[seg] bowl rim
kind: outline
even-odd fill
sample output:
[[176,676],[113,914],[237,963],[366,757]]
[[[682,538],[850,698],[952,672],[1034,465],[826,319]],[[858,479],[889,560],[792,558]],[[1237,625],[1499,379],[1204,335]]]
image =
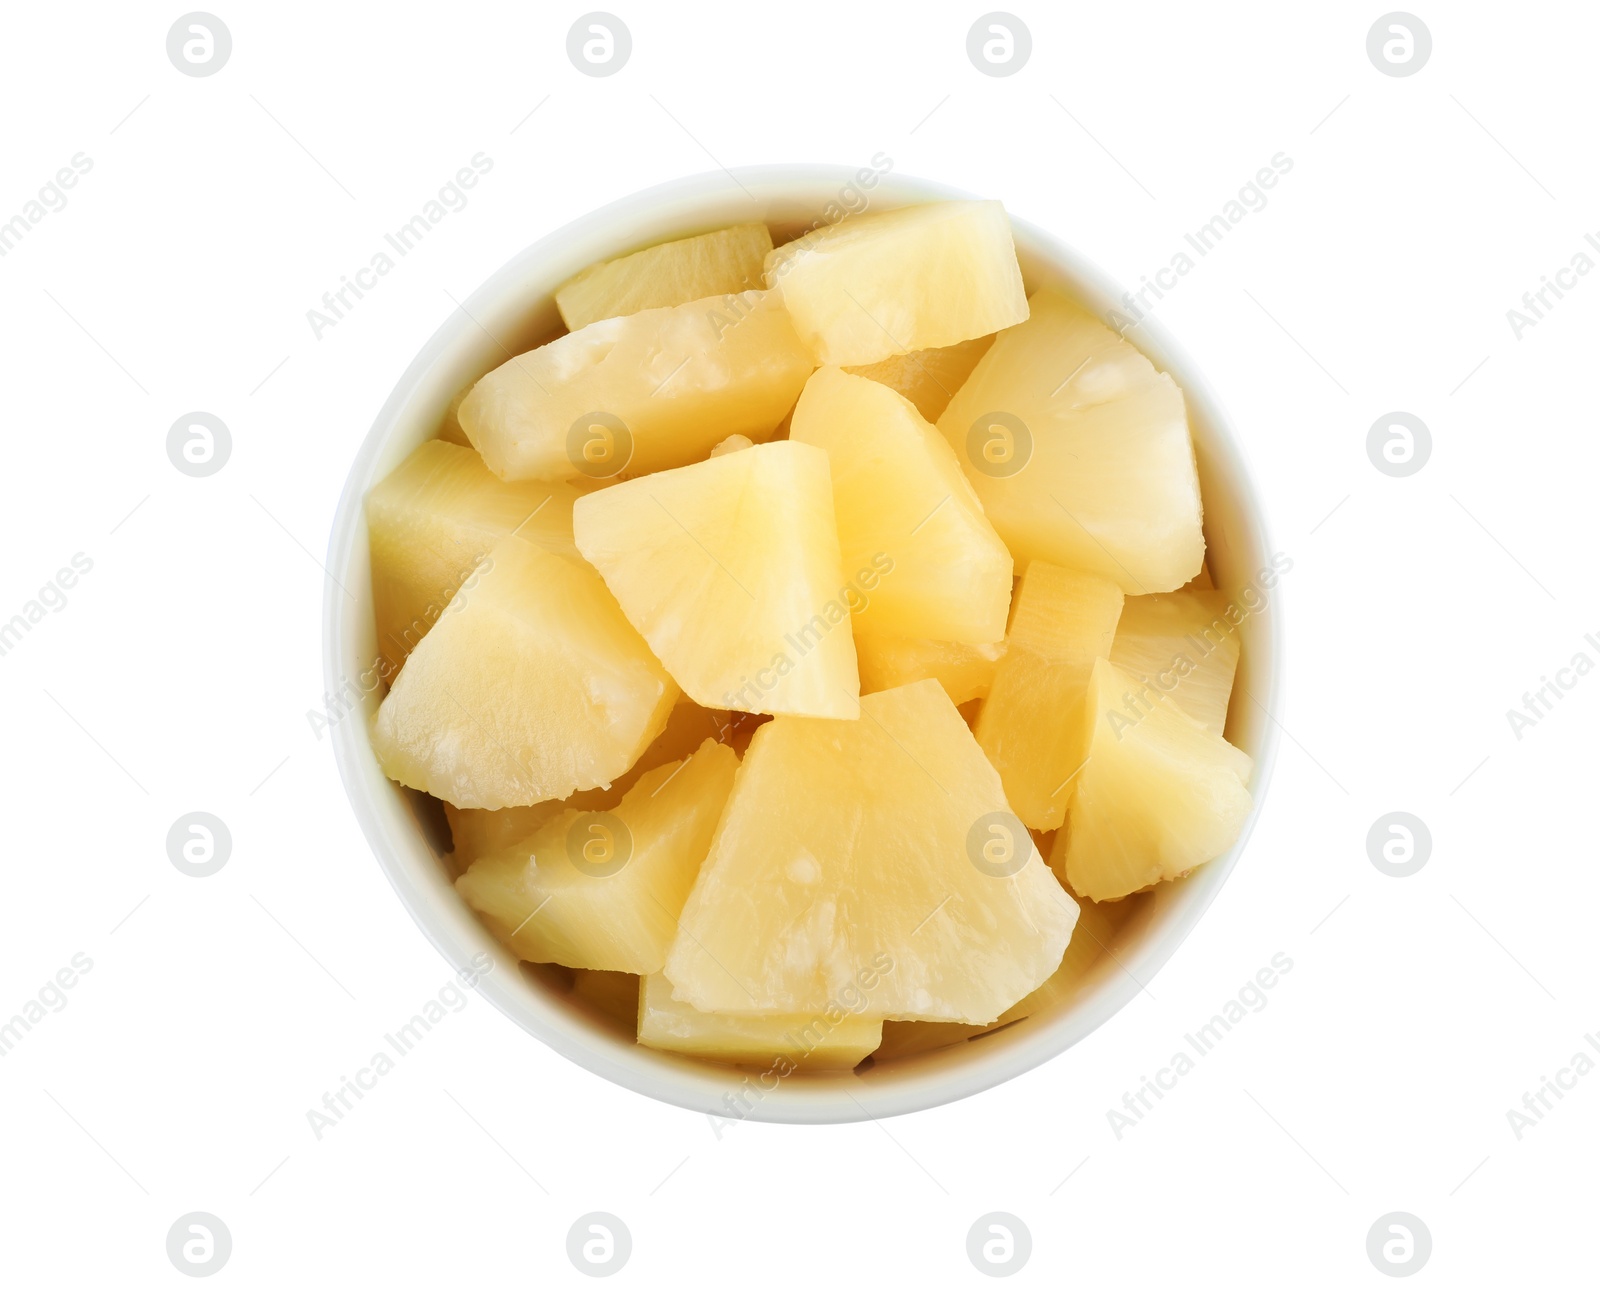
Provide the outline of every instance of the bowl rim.
[[[336,722],[330,731],[335,763],[363,835],[408,914],[451,966],[465,974],[486,951],[503,970],[478,974],[477,990],[517,1025],[580,1066],[632,1091],[719,1119],[793,1123],[842,1123],[910,1113],[967,1097],[1021,1075],[1081,1042],[1135,998],[1192,932],[1237,864],[1264,808],[1278,749],[1278,713],[1283,681],[1283,596],[1270,595],[1248,658],[1252,679],[1266,678],[1249,696],[1262,713],[1255,742],[1252,809],[1233,848],[1188,875],[1161,926],[1136,957],[1139,975],[1126,966],[1067,1012],[959,1058],[899,1063],[891,1080],[794,1076],[756,1093],[749,1072],[623,1043],[590,1020],[545,998],[459,902],[440,902],[437,885],[408,863],[402,849],[420,842],[420,832],[393,784],[381,805],[364,712]],[[506,293],[562,248],[603,242],[615,246],[597,259],[650,244],[649,223],[662,215],[735,202],[729,184],[752,201],[815,201],[868,172],[860,167],[804,163],[749,166],[688,175],[617,199],[548,233],[506,261],[442,322],[405,368],[356,452],[337,505],[329,539],[322,626],[324,675],[329,696],[348,686],[350,649],[345,579],[360,548],[362,586],[371,584],[364,551],[364,500],[377,464],[408,407],[473,328],[493,338],[480,319],[506,310]],[[1146,314],[1134,326],[1138,347],[1180,384],[1191,413],[1207,425],[1207,461],[1230,480],[1230,501],[1259,552],[1274,553],[1259,490],[1234,426],[1203,374],[1159,320]],[[1016,238],[1086,299],[1116,309],[1125,296],[1120,284],[1052,233],[1008,211]],[[891,164],[872,186],[881,189],[875,201],[890,208],[935,200],[972,200],[974,195],[945,184],[900,173]],[[737,221],[709,215],[706,228]],[[537,302],[524,297],[523,314]],[[684,234],[657,232],[655,240]]]

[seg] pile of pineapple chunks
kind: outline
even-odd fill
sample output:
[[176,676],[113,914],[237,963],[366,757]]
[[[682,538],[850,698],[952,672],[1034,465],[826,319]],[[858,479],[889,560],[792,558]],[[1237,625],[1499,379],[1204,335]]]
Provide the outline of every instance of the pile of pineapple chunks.
[[655,246],[588,269],[555,293],[567,333],[486,373],[453,407],[439,438],[420,446],[367,497],[377,635],[387,687],[371,737],[386,775],[445,803],[461,897],[522,960],[570,968],[577,998],[635,1027],[638,1043],[724,1063],[838,1071],[964,1039],[1069,998],[1143,892],[1230,849],[1250,809],[1251,760],[1223,737],[1240,644],[1206,569],[1200,490],[1182,391],[1133,346],[1052,285],[1027,294],[1001,203],[964,200],[854,216],[775,247],[764,224],[741,225]]

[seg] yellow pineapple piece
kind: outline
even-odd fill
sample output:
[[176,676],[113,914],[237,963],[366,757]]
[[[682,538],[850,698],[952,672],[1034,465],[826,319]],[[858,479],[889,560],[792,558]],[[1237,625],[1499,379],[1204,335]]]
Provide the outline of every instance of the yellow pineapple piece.
[[673,998],[673,987],[663,974],[645,976],[638,1004],[638,1042],[652,1048],[688,1054],[729,1064],[757,1066],[786,1074],[790,1070],[850,1070],[882,1043],[882,1021],[858,1015],[842,1004],[817,1015],[742,1016],[701,1012]]
[[458,408],[459,422],[492,471],[506,479],[636,476],[703,459],[717,442],[735,433],[760,441],[770,437],[792,406],[815,363],[773,292],[750,292],[740,296],[715,297],[596,322],[514,358],[481,379]]
[[852,580],[888,567],[852,604],[855,631],[989,644],[1004,637],[1013,573],[1011,556],[987,520],[950,447],[902,395],[872,380],[825,366],[810,377],[793,412],[790,442],[812,444],[828,453],[843,569]]
[[709,847],[740,762],[731,749],[708,739],[689,760],[660,766],[641,777],[613,811],[597,813],[568,809],[546,823],[531,839],[478,860],[456,881],[457,890],[508,946],[526,960],[640,975],[660,971],[677,927],[677,918]]
[[891,356],[876,363],[843,369],[851,374],[869,378],[891,387],[912,402],[922,417],[931,422],[937,422],[955,393],[971,374],[977,363],[993,342],[993,335],[986,335],[941,348],[920,350]]
[[1076,917],[1076,905],[1044,866],[1029,836],[1008,810],[999,779],[939,683],[930,679],[862,698],[860,720],[842,721],[780,716],[756,731],[707,859],[684,910],[665,968],[675,999],[704,1011],[744,1014],[814,1014],[864,995],[863,1016],[987,1023],[1043,982],[1059,963]]
[[375,623],[385,677],[391,681],[409,653],[425,635],[478,562],[500,540],[512,534],[550,550],[577,557],[572,540],[572,505],[579,493],[563,483],[505,483],[488,470],[475,450],[440,441],[426,442],[369,492],[365,504],[370,547]]
[[852,718],[857,714],[858,677],[838,545],[827,454],[809,445],[786,441],[756,446],[618,485],[584,497],[574,506],[575,539],[585,558],[598,569],[627,616],[686,693],[703,706],[769,713],[796,713]]
[[582,562],[558,556],[513,537],[498,542],[411,655],[378,710],[371,742],[387,776],[460,807],[496,808],[532,804],[607,784],[626,771],[663,729],[679,690],[627,621],[597,574]]
[[556,305],[567,328],[574,332],[591,323],[655,308],[675,306],[708,297],[730,295],[760,287],[763,262],[773,243],[765,225],[752,222],[658,245],[586,268],[554,292]]
[[1204,555],[1199,484],[1182,391],[1134,347],[1058,291],[1043,288],[1032,297],[1029,321],[1000,335],[939,419],[939,429],[955,449],[990,519],[1020,565],[1038,559],[1095,573],[1117,582],[1128,595],[1173,591],[1197,575]]
[[1061,826],[1071,797],[1071,784],[1086,754],[1082,704],[1095,660],[1109,654],[1125,597],[1116,584],[1096,575],[1067,570],[1036,559],[1024,572],[1005,648],[977,723],[976,738],[999,774],[1012,808],[1029,828],[1048,830]]
[[816,229],[767,256],[766,283],[780,290],[796,329],[822,363],[848,367],[872,364],[896,354],[950,346],[1015,325],[1029,316],[1007,214],[999,201],[949,201],[856,216]]
[[1183,712],[1175,703],[1104,658],[1096,661],[1084,710],[1090,751],[1075,785],[1069,825],[1055,839],[1050,861],[1074,891],[1092,901],[1114,900],[1189,871],[1227,851],[1235,843],[1251,808],[1251,758]]
[[668,762],[681,760],[694,753],[708,737],[732,745],[738,732],[732,714],[706,709],[682,698],[672,710],[662,731],[629,769],[617,777],[610,786],[581,790],[563,799],[555,799],[528,806],[507,807],[497,810],[460,808],[445,802],[444,809],[451,828],[454,860],[463,870],[474,860],[528,838],[550,818],[568,808],[600,812],[614,807],[644,773]]
[[906,637],[860,634],[855,638],[862,692],[867,693],[896,688],[929,677],[938,680],[957,707],[988,695],[1006,642],[975,644]]
[[1217,590],[1187,590],[1127,599],[1110,654],[1111,660],[1138,680],[1169,694],[1182,710],[1217,736],[1224,734],[1230,697],[1241,648],[1234,623],[1230,621],[1228,597]]

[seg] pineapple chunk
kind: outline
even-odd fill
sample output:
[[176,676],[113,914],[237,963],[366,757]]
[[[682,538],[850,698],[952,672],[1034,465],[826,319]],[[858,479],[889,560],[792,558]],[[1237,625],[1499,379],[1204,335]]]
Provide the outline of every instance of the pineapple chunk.
[[988,521],[951,448],[908,400],[883,384],[826,366],[811,376],[793,412],[790,441],[811,444],[828,452],[843,569],[856,580],[889,566],[872,589],[852,602],[854,630],[983,644],[1004,637],[1013,573],[1011,556]]
[[424,443],[368,493],[365,506],[369,537],[376,632],[385,677],[391,681],[409,653],[425,635],[481,558],[501,539],[512,534],[556,552],[578,556],[572,541],[572,506],[579,492],[563,483],[505,483],[488,470],[474,450],[437,440]]
[[753,447],[602,490],[582,498],[573,511],[578,549],[600,572],[627,616],[684,691],[698,704],[744,711],[854,718],[857,714],[858,680],[846,596],[856,588],[843,586],[827,455],[811,445],[785,441]]
[[997,666],[1005,651],[1005,642],[973,644],[894,636],[860,635],[855,638],[863,694],[896,688],[929,677],[937,679],[957,706],[985,697],[990,691]]
[[1218,590],[1188,590],[1127,599],[1110,654],[1111,660],[1141,682],[1145,682],[1170,695],[1180,708],[1217,736],[1224,734],[1230,697],[1240,653],[1240,643],[1228,615],[1228,598]]
[[1053,288],[1033,295],[1029,321],[1000,335],[940,418],[939,429],[954,447],[990,519],[1020,565],[1038,559],[1095,573],[1117,582],[1128,595],[1172,591],[1199,572],[1204,555],[1199,484],[1182,391],[1135,348]]
[[756,732],[710,852],[683,912],[665,969],[676,999],[706,1012],[814,1015],[865,995],[864,1016],[986,1023],[1042,983],[1059,964],[1078,911],[1008,810],[999,779],[937,681],[927,680],[862,698],[856,722],[779,717]]
[[672,985],[663,974],[645,976],[638,1002],[638,1042],[652,1048],[688,1054],[725,1063],[804,1070],[850,1070],[881,1044],[883,1023],[840,1006],[815,1016],[794,1015],[744,1016],[701,1012],[673,998]]
[[718,441],[737,432],[758,441],[768,438],[786,415],[815,364],[774,293],[751,292],[741,296],[716,297],[599,321],[510,360],[481,379],[458,409],[459,422],[490,468],[504,479],[636,476],[702,459]]
[[1074,892],[1093,901],[1114,900],[1167,879],[1177,878],[1228,850],[1238,838],[1252,805],[1248,785],[1253,766],[1249,757],[1187,715],[1170,700],[1105,659],[1096,660],[1085,707],[1090,754],[1076,782],[1069,827],[1056,836],[1050,860]]
[[555,302],[568,331],[576,331],[594,322],[655,308],[675,306],[708,297],[737,294],[760,286],[764,258],[773,246],[766,225],[753,222],[658,245],[588,267],[555,291]]
[[925,420],[935,423],[993,341],[993,335],[968,340],[952,346],[894,355],[873,364],[843,369],[851,374],[865,377],[887,385],[911,401]]
[[951,201],[857,216],[817,229],[773,251],[766,259],[766,285],[780,289],[797,331],[821,363],[842,366],[873,364],[899,353],[950,346],[1018,324],[1028,317],[1028,308],[1007,215],[999,201]]
[[508,946],[526,960],[641,975],[660,971],[676,930],[678,916],[708,849],[739,763],[732,750],[709,739],[689,760],[660,766],[641,777],[612,813],[565,810],[523,843],[477,860],[456,882],[457,889]]
[[674,707],[663,730],[629,769],[608,786],[579,791],[564,799],[551,800],[530,806],[507,807],[498,810],[462,809],[446,802],[444,809],[451,828],[455,864],[463,870],[475,859],[518,843],[532,835],[548,820],[567,808],[600,812],[613,808],[644,773],[670,761],[679,761],[693,754],[708,737],[732,745],[737,731],[729,714],[706,709],[682,699]]
[[410,657],[378,710],[371,741],[387,776],[460,807],[496,808],[529,805],[609,783],[628,769],[663,728],[678,696],[677,687],[627,621],[596,573],[581,562],[540,550],[516,537],[498,542]]
[[1061,826],[1071,797],[1070,784],[1083,763],[1086,748],[1082,704],[1095,661],[1109,654],[1124,598],[1120,588],[1103,578],[1034,560],[1023,575],[1005,650],[975,728],[978,741],[998,772],[1013,810],[1030,829],[1051,830]]

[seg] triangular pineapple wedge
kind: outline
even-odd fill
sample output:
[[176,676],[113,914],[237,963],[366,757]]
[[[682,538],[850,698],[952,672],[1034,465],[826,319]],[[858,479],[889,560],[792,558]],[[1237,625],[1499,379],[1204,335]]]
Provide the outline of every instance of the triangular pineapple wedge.
[[736,450],[695,464],[613,486],[582,498],[574,509],[574,531],[580,552],[598,569],[626,615],[685,692],[702,706],[765,713],[786,713],[853,718],[857,712],[858,681],[826,454],[811,445],[784,441]]
[[742,296],[715,297],[598,321],[506,362],[479,380],[458,408],[458,421],[489,467],[503,479],[551,479],[633,477],[699,460],[724,437],[740,433],[754,440],[767,440],[789,411],[815,363],[777,298],[771,292],[749,292]]
[[688,760],[661,766],[643,776],[611,812],[564,811],[523,843],[477,860],[457,881],[457,889],[505,943],[528,961],[643,975],[659,971],[677,928],[677,918],[704,859],[739,762],[732,749],[709,740]]
[[1004,637],[1013,577],[1012,558],[987,519],[950,446],[905,397],[875,381],[825,366],[810,377],[793,412],[790,441],[815,445],[828,453],[842,560],[848,578],[877,568],[886,560],[893,566],[853,606],[855,631],[978,643],[993,643]]
[[773,246],[766,225],[751,222],[653,246],[615,259],[592,265],[558,288],[553,296],[566,327],[573,332],[591,323],[655,308],[670,307],[709,297],[737,294],[760,286],[764,258]]
[[580,561],[550,554],[513,536],[496,545],[410,656],[378,710],[371,742],[386,775],[458,807],[495,808],[533,804],[610,783],[627,770],[664,727],[679,690],[626,619],[597,574]]
[[863,1016],[987,1023],[1043,982],[1059,965],[1077,915],[1076,905],[1045,867],[1030,837],[1009,811],[997,776],[942,688],[932,679],[862,698],[859,721],[780,717],[756,731],[706,863],[685,906],[665,970],[677,1000],[707,1012],[815,1014],[864,994]]
[[1135,347],[1052,287],[1031,297],[1029,320],[1000,334],[941,416],[938,427],[955,449],[994,526],[1021,566],[1037,558],[1102,575],[1131,595],[1172,591],[1199,572],[1204,555],[1199,484],[1182,391]]
[[1096,661],[1084,709],[1090,752],[1076,781],[1068,826],[1057,834],[1050,861],[1076,894],[1094,901],[1113,900],[1185,873],[1227,851],[1235,843],[1251,808],[1251,758],[1186,714],[1172,701],[1105,659]]
[[1177,592],[1127,598],[1110,653],[1111,660],[1130,674],[1170,695],[1180,708],[1216,735],[1223,735],[1240,647],[1233,618],[1239,615],[1222,591],[1186,588]]
[[873,364],[900,353],[954,345],[1020,323],[1029,315],[1008,217],[999,201],[946,201],[854,216],[814,230],[770,253],[766,266],[766,284],[779,290],[800,334],[822,363],[844,366]]

